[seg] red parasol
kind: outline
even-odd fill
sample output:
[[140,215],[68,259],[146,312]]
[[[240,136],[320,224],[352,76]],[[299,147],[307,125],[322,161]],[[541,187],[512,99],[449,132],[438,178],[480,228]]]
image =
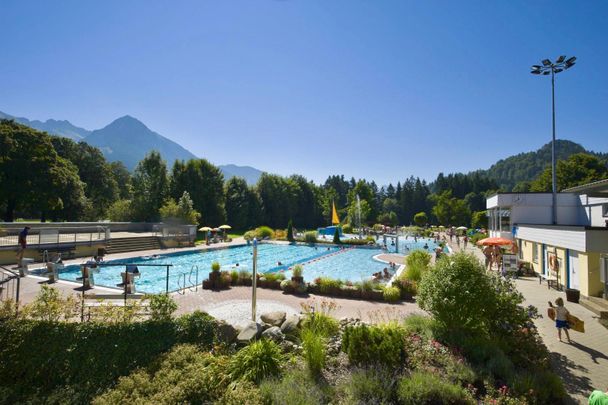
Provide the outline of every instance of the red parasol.
[[477,242],[477,245],[490,246],[498,245],[501,246],[508,245],[512,245],[513,241],[509,239],[498,237],[492,237],[488,238],[482,239]]

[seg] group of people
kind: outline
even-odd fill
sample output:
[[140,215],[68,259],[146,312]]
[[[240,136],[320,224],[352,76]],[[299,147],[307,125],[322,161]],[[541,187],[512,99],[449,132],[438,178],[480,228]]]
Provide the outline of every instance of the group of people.
[[[373,273],[373,277],[375,280],[390,279],[392,275],[387,266],[383,270],[375,273]],[[395,270],[397,266],[397,264],[393,262],[389,262],[389,266],[391,270]]]
[[485,259],[485,266],[487,270],[491,270],[494,264],[498,268],[496,269],[500,270],[502,266],[502,251],[499,245],[494,245],[492,246],[488,246],[484,247],[483,252]]

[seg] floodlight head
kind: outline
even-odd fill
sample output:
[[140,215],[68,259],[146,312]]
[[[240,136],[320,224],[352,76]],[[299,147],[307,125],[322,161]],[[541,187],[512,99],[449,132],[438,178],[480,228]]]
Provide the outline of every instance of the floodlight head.
[[543,75],[548,75],[552,72],[548,71],[545,71],[544,70]]
[[556,63],[560,63],[565,62],[563,61],[567,58],[566,57],[565,55],[562,55],[557,58]]
[[540,70],[532,70],[531,73],[532,74],[538,75],[542,73],[541,72]]
[[539,65],[534,65],[530,68],[533,70],[537,70],[541,69],[541,66]]
[[566,69],[568,69],[574,65],[575,65],[574,61],[573,63],[568,63],[563,67]]
[[548,59],[544,59],[542,62],[544,66],[549,66],[551,65],[551,61]]
[[565,69],[561,68],[558,68],[554,69],[555,74],[556,73],[559,73],[563,71]]
[[576,61],[576,57],[573,57],[569,58],[566,62],[566,64],[572,64]]

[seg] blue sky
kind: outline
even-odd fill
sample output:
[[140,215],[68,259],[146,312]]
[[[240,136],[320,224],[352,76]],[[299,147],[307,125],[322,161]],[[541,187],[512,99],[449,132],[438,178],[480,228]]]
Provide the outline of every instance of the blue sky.
[[573,69],[557,76],[557,137],[570,139],[594,150],[608,152],[608,81],[605,72],[608,61],[608,1],[334,1],[330,0],[246,1],[38,1],[3,0],[0,9],[0,36],[3,48],[0,58],[0,111],[33,119],[65,119],[89,129],[96,129],[125,114],[135,116],[153,129],[217,164],[235,163],[285,175],[299,173],[319,182],[331,174],[370,178],[383,185],[413,175],[432,180],[438,173],[486,168],[501,157],[536,149],[550,140],[550,79],[529,75],[529,66],[547,57],[576,55],[579,61]]

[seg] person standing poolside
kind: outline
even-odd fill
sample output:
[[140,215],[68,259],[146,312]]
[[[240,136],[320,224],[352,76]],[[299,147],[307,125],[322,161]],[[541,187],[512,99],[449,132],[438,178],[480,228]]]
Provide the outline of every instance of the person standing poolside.
[[468,242],[468,237],[466,234],[463,238],[464,251],[465,249],[466,251]]
[[491,269],[492,261],[492,247],[488,246],[487,246],[483,248],[483,253],[485,257],[485,266],[486,270]]
[[549,302],[551,308],[554,308],[555,312],[555,321],[556,327],[558,331],[558,339],[561,343],[562,339],[561,331],[564,330],[569,344],[571,341],[568,330],[569,326],[567,319],[569,312],[565,307],[563,299],[560,297],[555,300],[556,308]]
[[589,405],[608,405],[608,390],[604,392],[600,390],[594,390],[589,397],[588,402]]
[[23,230],[19,233],[18,240],[19,247],[17,253],[17,263],[20,267],[22,261],[25,250],[27,246],[27,238],[29,231],[31,228],[29,226],[25,226]]

